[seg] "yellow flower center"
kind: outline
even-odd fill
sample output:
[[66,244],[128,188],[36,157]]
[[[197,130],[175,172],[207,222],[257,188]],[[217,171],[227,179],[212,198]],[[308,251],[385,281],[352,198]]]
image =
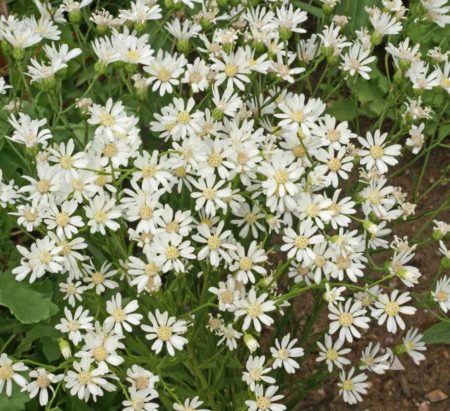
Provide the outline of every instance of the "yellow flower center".
[[447,301],[448,297],[448,293],[442,290],[438,290],[440,291],[436,292],[435,296],[438,301],[443,302]]
[[327,135],[328,140],[332,142],[334,142],[338,141],[340,137],[340,133],[339,131],[335,129],[330,129],[332,130],[328,130]]
[[50,381],[48,377],[45,375],[39,375],[36,380],[36,383],[39,388],[46,388],[50,385]]
[[203,190],[203,195],[206,199],[210,201],[214,199],[216,194],[216,190],[212,188],[207,188]]
[[95,222],[100,223],[104,223],[107,219],[107,214],[102,210],[97,210],[94,214],[94,218]]
[[106,349],[102,346],[97,346],[93,351],[93,355],[94,359],[98,362],[107,360],[106,359],[108,354],[107,353]]
[[208,164],[212,167],[218,167],[221,165],[222,161],[222,159],[220,155],[216,153],[214,153],[210,155],[208,159]]
[[305,156],[306,152],[304,148],[300,143],[292,148],[292,151],[293,153],[296,158],[301,158]]
[[225,74],[229,77],[233,77],[237,74],[238,70],[236,65],[234,64],[230,64],[226,65],[224,70]]
[[343,255],[339,255],[336,259],[336,264],[338,268],[344,270],[349,268],[350,266],[350,261],[347,257]]
[[371,155],[374,159],[378,159],[382,158],[384,154],[384,150],[381,146],[377,145],[374,145],[370,150]]
[[67,155],[63,155],[60,160],[60,167],[66,170],[71,169],[73,164],[73,160],[71,156]]
[[261,379],[262,373],[262,369],[258,368],[254,368],[249,371],[249,375],[251,379],[255,381],[259,381]]
[[327,350],[326,354],[326,358],[331,361],[336,361],[338,357],[338,353],[336,349],[332,348],[331,348]]
[[149,382],[149,381],[148,377],[142,375],[135,378],[135,384],[137,389],[139,390],[143,390],[147,388],[148,388]]
[[339,317],[339,321],[340,325],[344,327],[348,327],[352,325],[353,323],[353,318],[352,314],[348,313],[342,313]]
[[177,122],[183,125],[189,124],[190,120],[191,120],[190,116],[188,112],[184,110],[183,110],[179,112],[177,116]]
[[114,116],[108,113],[102,113],[100,117],[100,124],[105,127],[110,127],[114,125],[116,121]]
[[214,235],[210,237],[209,237],[207,242],[208,246],[211,250],[216,250],[220,247],[221,243],[221,241],[219,237],[215,235]]
[[13,370],[11,366],[7,365],[4,365],[0,367],[0,380],[7,380],[11,379],[13,374]]
[[68,322],[68,327],[70,331],[77,331],[79,329],[80,325],[80,323],[76,320],[72,320]]
[[353,389],[353,387],[354,385],[352,380],[345,380],[343,381],[342,382],[342,389],[348,391],[354,390]]
[[49,264],[52,260],[52,254],[47,251],[43,251],[45,252],[41,252],[39,256],[40,258],[41,263],[45,264]]
[[106,144],[103,150],[103,154],[105,157],[110,158],[114,157],[118,152],[116,145],[113,143],[109,143],[111,144]]
[[133,50],[129,50],[127,54],[128,60],[133,63],[139,62],[138,61],[140,57],[140,55],[137,51]]
[[248,224],[254,224],[256,222],[257,218],[256,214],[252,212],[250,212],[245,215],[244,219],[247,223]]
[[337,171],[341,168],[342,163],[341,162],[338,158],[332,158],[328,163],[328,167],[330,171],[336,172]]
[[166,257],[170,260],[176,260],[179,256],[180,255],[179,251],[176,247],[172,246],[169,246],[166,250],[165,255],[166,253]]
[[146,220],[150,220],[153,216],[153,208],[150,207],[146,205],[142,206],[139,212],[141,219]]
[[297,249],[302,249],[306,248],[309,244],[309,241],[307,237],[299,235],[299,236],[296,237],[294,241],[294,244]]
[[56,224],[62,227],[63,227],[67,226],[70,220],[68,215],[65,213],[61,212],[56,215]]
[[169,341],[172,336],[172,331],[170,327],[166,326],[160,326],[157,330],[157,335],[160,340],[165,341]]
[[126,318],[126,314],[124,310],[121,308],[117,308],[113,313],[112,315],[115,321],[119,323],[123,322]]
[[152,277],[155,276],[158,272],[159,271],[157,266],[155,263],[151,262],[151,263],[146,264],[145,268],[145,272],[148,277]]
[[311,204],[307,207],[306,212],[309,218],[310,217],[312,218],[318,216],[321,210],[320,211],[320,207],[316,204]]
[[170,80],[171,76],[171,72],[168,70],[164,68],[162,68],[158,73],[157,75],[158,79],[162,82],[167,82]]
[[81,371],[78,375],[78,380],[81,385],[87,385],[91,383],[92,381],[91,374],[87,371]]
[[220,295],[221,300],[226,304],[232,304],[234,300],[234,298],[233,293],[229,290],[223,291]]
[[257,407],[261,410],[265,411],[269,409],[271,405],[271,403],[270,399],[264,396],[262,396],[257,398],[256,403]]
[[94,272],[92,275],[92,282],[97,285],[98,285],[103,283],[105,279],[104,275],[100,272]]
[[301,123],[303,121],[304,117],[304,113],[301,111],[293,111],[291,114],[291,118],[294,122],[299,123]]
[[240,269],[244,271],[248,271],[252,269],[253,265],[252,259],[250,257],[244,256],[246,257],[242,257],[239,262]]
[[288,172],[284,170],[278,170],[275,174],[275,180],[277,184],[285,184],[288,180]]
[[396,302],[391,301],[387,303],[384,308],[387,315],[393,317],[397,315],[399,313],[400,307]]
[[50,182],[47,180],[43,179],[43,180],[38,181],[36,187],[39,193],[43,194],[48,192],[50,188]]
[[145,165],[142,169],[142,174],[144,178],[147,178],[154,177],[157,171],[157,167],[153,165]]
[[251,318],[256,318],[260,316],[263,313],[261,305],[258,303],[253,303],[248,306],[247,311],[248,316],[253,317]]
[[166,226],[166,231],[169,233],[178,233],[180,227],[178,222],[176,221],[170,221]]
[[287,349],[283,348],[281,348],[278,352],[279,358],[283,360],[287,360],[289,357],[289,351]]

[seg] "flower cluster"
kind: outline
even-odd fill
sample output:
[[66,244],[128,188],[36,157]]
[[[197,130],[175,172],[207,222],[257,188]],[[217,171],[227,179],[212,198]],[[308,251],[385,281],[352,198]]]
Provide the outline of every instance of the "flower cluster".
[[[8,183],[0,173],[0,205],[11,215],[23,237],[17,244],[18,262],[11,270],[15,279],[37,287],[49,279],[55,285],[53,297],[60,311],[48,320],[58,338],[64,362],[41,365],[3,353],[0,358],[0,390],[11,396],[13,382],[43,406],[65,404],[71,396],[87,402],[111,395],[127,411],[164,409],[209,411],[247,409],[254,411],[284,411],[292,393],[279,386],[302,367],[305,356],[313,355],[317,368],[337,379],[337,390],[347,404],[358,403],[367,392],[369,373],[384,374],[406,353],[417,364],[425,359],[422,334],[409,324],[417,311],[412,292],[425,276],[414,263],[418,240],[394,236],[397,223],[414,218],[416,206],[390,176],[403,155],[421,156],[443,140],[436,130],[440,110],[425,93],[436,93],[444,113],[450,91],[448,53],[436,48],[423,55],[421,45],[408,37],[407,24],[434,24],[441,28],[450,22],[449,9],[441,0],[420,0],[408,11],[401,1],[383,0],[383,8],[366,8],[367,24],[350,30],[348,17],[335,13],[339,0],[322,0],[317,19],[292,2],[169,0],[161,4],[152,0],[136,0],[110,10],[92,8],[93,0],[64,0],[59,8],[36,0],[32,17],[2,16],[0,27],[2,49],[20,75],[0,82],[0,93],[10,98],[6,143],[23,159],[23,172]],[[388,101],[371,124],[360,124],[359,117],[369,116],[355,91],[374,79],[389,91]],[[426,295],[432,308],[444,317],[450,309],[450,276],[440,276]],[[300,336],[293,299],[306,292],[314,293],[315,307]],[[436,220],[433,238],[442,254],[441,271],[449,267],[450,255],[445,243],[450,227]],[[369,339],[368,328],[391,333],[397,343],[387,347]],[[342,119],[338,105],[357,114]],[[361,352],[351,347],[360,338],[366,344]],[[78,91],[64,92],[77,80]]]

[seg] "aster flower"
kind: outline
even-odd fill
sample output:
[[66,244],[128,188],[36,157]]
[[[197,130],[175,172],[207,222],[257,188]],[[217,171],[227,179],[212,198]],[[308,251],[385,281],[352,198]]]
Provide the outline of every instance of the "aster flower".
[[275,339],[275,346],[270,348],[270,352],[275,360],[272,367],[275,369],[278,368],[283,367],[287,373],[292,374],[300,367],[298,363],[294,358],[302,357],[304,354],[303,348],[293,346],[298,342],[296,338],[291,339],[290,334],[286,334],[282,339],[281,342],[277,339]]
[[257,332],[261,332],[261,323],[269,327],[274,321],[267,313],[276,309],[274,302],[270,300],[267,300],[268,294],[264,293],[258,296],[254,288],[251,288],[246,298],[241,300],[236,303],[237,309],[234,313],[236,318],[243,316],[245,316],[242,328],[244,331],[248,329],[252,323]]

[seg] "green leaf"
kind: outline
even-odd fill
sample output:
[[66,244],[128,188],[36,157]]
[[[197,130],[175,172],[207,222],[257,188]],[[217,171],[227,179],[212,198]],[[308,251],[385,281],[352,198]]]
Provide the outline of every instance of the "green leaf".
[[328,113],[336,118],[341,121],[349,121],[353,119],[357,116],[357,112],[354,103],[351,99],[341,97],[341,98],[331,102],[330,103],[327,109]]
[[335,8],[335,14],[340,15],[345,15],[350,18],[348,28],[351,32],[357,30],[368,23],[368,13],[364,10],[368,6],[372,6],[378,2],[375,0],[344,0]]
[[30,399],[28,394],[22,392],[16,387],[14,387],[11,397],[7,397],[4,389],[0,397],[0,411],[21,411],[25,409],[25,405]]
[[299,8],[316,17],[320,18],[324,18],[324,14],[322,10],[319,8],[315,6],[309,4],[302,1],[295,1],[294,4],[299,7]]
[[0,287],[0,305],[7,307],[16,318],[21,322],[26,324],[39,322],[46,319],[55,314],[58,310],[58,306],[53,303],[48,297],[34,290],[29,286],[21,282],[16,281],[11,274],[3,273],[0,276],[1,289]]
[[444,322],[442,321],[436,324],[435,324],[425,331],[423,335],[423,339],[427,344],[444,343],[450,343],[450,322]]
[[56,338],[60,336],[60,334],[54,327],[50,326],[36,326],[27,333],[25,337],[17,348],[16,350],[16,354],[19,358],[22,353],[30,349],[33,342],[34,341],[43,337],[52,337]]

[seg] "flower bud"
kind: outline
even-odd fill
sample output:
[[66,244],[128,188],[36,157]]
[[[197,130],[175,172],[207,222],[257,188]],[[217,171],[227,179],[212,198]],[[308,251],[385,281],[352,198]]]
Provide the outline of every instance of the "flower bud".
[[189,40],[187,39],[181,39],[177,41],[176,47],[178,52],[183,53],[183,54],[188,52],[189,50]]
[[73,24],[79,24],[81,21],[81,12],[78,10],[74,11],[69,12],[69,21]]
[[371,41],[374,46],[375,46],[379,45],[382,41],[383,36],[379,33],[375,31],[375,32],[372,33],[371,37]]
[[253,335],[249,334],[246,333],[244,336],[244,342],[251,353],[252,353],[258,349],[259,345],[258,341],[256,339]]
[[281,40],[286,41],[290,39],[292,35],[292,31],[288,28],[284,27],[280,27],[279,32],[279,33]]
[[14,47],[12,53],[13,58],[17,61],[23,60],[24,56],[25,56],[25,52],[23,48]]
[[448,257],[444,257],[441,259],[440,266],[445,269],[449,269],[450,267],[450,258]]
[[70,358],[72,354],[71,349],[69,342],[63,339],[64,338],[59,338],[58,341],[58,343],[61,353],[65,359],[66,359]]
[[212,114],[213,118],[217,121],[219,121],[223,119],[224,115],[223,111],[216,107],[213,111]]

